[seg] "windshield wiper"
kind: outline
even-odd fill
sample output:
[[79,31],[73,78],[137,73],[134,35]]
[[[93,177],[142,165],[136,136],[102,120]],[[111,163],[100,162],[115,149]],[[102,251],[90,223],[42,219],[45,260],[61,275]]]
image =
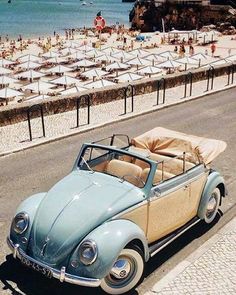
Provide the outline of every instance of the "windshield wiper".
[[95,172],[89,165],[86,160],[85,160],[83,156],[81,157],[88,169],[93,173]]

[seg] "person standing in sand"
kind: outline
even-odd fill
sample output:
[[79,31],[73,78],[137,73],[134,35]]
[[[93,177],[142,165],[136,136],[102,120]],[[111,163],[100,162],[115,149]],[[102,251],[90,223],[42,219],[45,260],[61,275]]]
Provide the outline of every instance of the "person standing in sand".
[[216,50],[216,46],[215,43],[212,43],[211,48],[211,52],[213,58],[214,56],[214,54]]

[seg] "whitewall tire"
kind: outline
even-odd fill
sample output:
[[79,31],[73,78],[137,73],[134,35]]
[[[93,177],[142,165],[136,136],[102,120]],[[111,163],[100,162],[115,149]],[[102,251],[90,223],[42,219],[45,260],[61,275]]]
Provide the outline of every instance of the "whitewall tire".
[[219,188],[215,188],[210,195],[205,209],[205,214],[204,219],[207,224],[211,223],[214,219],[215,218],[218,211],[221,197],[221,194]]
[[141,279],[143,275],[144,267],[144,261],[143,256],[140,250],[135,248],[134,249],[124,248],[121,252],[113,266],[109,274],[102,280],[101,287],[106,293],[111,294],[123,294],[131,290],[138,284]]

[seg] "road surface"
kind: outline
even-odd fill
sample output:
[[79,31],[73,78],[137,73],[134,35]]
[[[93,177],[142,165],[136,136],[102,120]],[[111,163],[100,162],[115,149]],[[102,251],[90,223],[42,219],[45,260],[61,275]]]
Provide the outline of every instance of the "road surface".
[[195,227],[173,243],[155,257],[148,263],[144,282],[140,285],[135,294],[142,294],[147,290],[160,278],[211,236],[231,218],[236,214],[231,209],[235,203],[236,183],[236,109],[235,88],[193,101],[154,112],[150,114],[131,119],[82,134],[0,158],[0,294],[28,294],[32,295],[43,294],[78,294],[82,295],[93,294],[103,294],[101,291],[62,284],[54,280],[48,280],[38,274],[26,269],[13,259],[6,245],[5,241],[13,214],[18,204],[28,196],[41,191],[46,191],[61,178],[67,174],[70,170],[83,142],[90,142],[110,135],[114,133],[124,133],[132,137],[158,126],[161,126],[179,131],[202,136],[224,140],[228,145],[226,152],[217,158],[214,165],[225,177],[229,191],[229,196],[225,201],[222,207],[223,217],[217,219],[213,226],[204,226],[200,224]]

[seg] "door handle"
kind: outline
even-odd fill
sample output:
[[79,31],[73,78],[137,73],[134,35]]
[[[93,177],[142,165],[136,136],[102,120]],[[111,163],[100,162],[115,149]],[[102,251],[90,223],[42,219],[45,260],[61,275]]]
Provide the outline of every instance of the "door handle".
[[187,190],[189,187],[189,185],[185,185],[184,188],[184,190]]

